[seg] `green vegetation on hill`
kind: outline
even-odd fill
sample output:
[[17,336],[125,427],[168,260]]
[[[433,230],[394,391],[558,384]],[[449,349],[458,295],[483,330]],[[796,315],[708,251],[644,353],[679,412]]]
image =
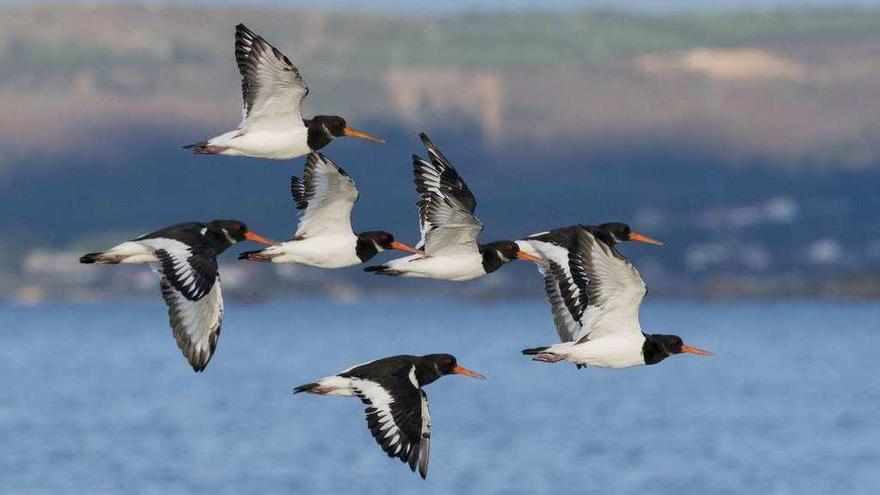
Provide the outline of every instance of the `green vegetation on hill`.
[[[390,67],[429,65],[445,65],[490,68],[594,63],[647,52],[679,50],[702,46],[737,46],[783,42],[800,42],[814,39],[841,40],[880,35],[880,9],[796,10],[756,13],[692,14],[657,16],[602,12],[586,12],[576,15],[537,13],[492,15],[476,14],[436,18],[403,19],[341,14],[307,14],[297,11],[258,11],[169,9],[151,10],[135,7],[109,7],[93,10],[77,7],[8,9],[0,19],[0,84],[40,81],[55,82],[86,70],[94,72],[99,83],[109,88],[125,85],[125,79],[111,69],[160,74],[182,64],[194,63],[209,67],[225,67],[230,57],[229,33],[233,24],[244,18],[281,47],[300,46],[311,36],[312,52],[317,44],[329,71],[342,66],[359,77],[375,77]],[[157,42],[137,45],[109,43],[106,28],[125,33],[128,26],[140,36],[153,36]],[[89,30],[69,29],[70,24],[91,25]]]

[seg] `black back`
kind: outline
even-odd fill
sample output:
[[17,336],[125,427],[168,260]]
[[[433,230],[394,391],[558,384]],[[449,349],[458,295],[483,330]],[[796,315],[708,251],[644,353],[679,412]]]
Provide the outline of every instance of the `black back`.
[[570,250],[576,245],[577,233],[578,227],[589,228],[591,226],[584,226],[573,225],[554,229],[538,235],[528,237],[529,240],[535,240],[543,242],[551,243],[555,245],[563,247]]
[[244,223],[236,220],[215,220],[209,223],[189,222],[175,224],[141,236],[133,239],[133,241],[162,238],[175,240],[189,246],[192,252],[211,257],[219,255],[235,243],[244,239],[247,228]]
[[394,383],[395,379],[408,374],[412,366],[416,366],[416,379],[420,387],[424,386],[451,372],[456,363],[455,357],[447,354],[433,354],[424,356],[404,355],[398,355],[380,359],[361,365],[338,375],[340,376],[367,379],[383,385]]

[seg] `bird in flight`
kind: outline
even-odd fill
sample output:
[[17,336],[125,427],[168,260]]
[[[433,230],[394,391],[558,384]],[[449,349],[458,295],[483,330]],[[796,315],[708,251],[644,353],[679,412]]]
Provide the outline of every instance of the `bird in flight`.
[[432,354],[423,356],[399,355],[375,360],[350,368],[332,376],[294,388],[294,394],[305,392],[322,395],[357,396],[366,406],[365,413],[368,426],[374,438],[389,457],[396,458],[407,464],[414,472],[417,467],[422,479],[426,478],[430,451],[431,423],[427,399],[423,387],[446,375],[455,374],[484,379],[483,375],[458,365],[455,357],[448,354]]
[[700,355],[712,355],[707,351],[687,345],[677,335],[647,334],[642,331],[639,320],[639,307],[648,290],[637,269],[617,251],[612,240],[603,231],[593,232],[586,228],[578,228],[563,250],[543,250],[546,263],[540,270],[544,277],[545,291],[550,303],[556,328],[562,343],[553,345],[522,350],[523,354],[535,356],[534,360],[551,363],[566,360],[577,365],[616,368],[655,364],[674,354],[689,353]]
[[381,251],[395,249],[411,253],[420,252],[407,244],[397,241],[391,233],[384,231],[370,231],[354,233],[351,224],[351,212],[359,194],[354,182],[346,172],[320,153],[311,153],[307,160],[303,177],[293,177],[291,183],[291,193],[299,211],[300,223],[291,240],[270,246],[264,249],[241,253],[239,258],[254,261],[268,261],[276,263],[298,263],[323,268],[340,268],[359,264],[368,261]]
[[243,118],[237,129],[198,143],[184,146],[195,154],[245,156],[272,159],[289,159],[305,155],[322,148],[338,137],[349,136],[380,143],[384,140],[350,127],[342,117],[321,115],[308,119],[302,117],[302,103],[310,91],[299,71],[283,53],[242,24],[237,24],[236,29],[235,56],[242,79]]
[[521,250],[516,242],[507,240],[480,244],[476,240],[483,227],[483,223],[475,217],[476,199],[455,168],[423,132],[420,137],[428,152],[429,162],[413,154],[414,178],[419,198],[418,202],[420,226],[422,238],[416,249],[423,249],[422,253],[392,260],[382,265],[368,267],[364,270],[382,275],[429,278],[456,281],[466,281],[494,272],[506,263],[518,259],[537,262],[541,260]]
[[235,243],[245,240],[266,244],[274,243],[249,230],[243,222],[235,220],[215,220],[208,223],[193,222],[176,224],[116,245],[106,251],[86,254],[79,261],[86,264],[116,264],[149,263],[161,277],[160,284],[162,296],[168,307],[170,322],[177,345],[196,373],[203,371],[211,359],[218,343],[224,309],[217,257]]

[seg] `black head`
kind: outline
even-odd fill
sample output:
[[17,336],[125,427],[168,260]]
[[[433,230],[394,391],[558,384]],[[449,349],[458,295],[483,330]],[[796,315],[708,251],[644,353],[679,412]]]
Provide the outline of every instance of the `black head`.
[[483,264],[484,270],[488,273],[493,272],[508,262],[518,259],[542,263],[540,259],[532,256],[520,250],[519,246],[516,242],[504,240],[479,245],[479,250],[483,258]]
[[327,116],[319,115],[312,118],[312,123],[320,129],[331,139],[346,136],[356,137],[362,139],[380,143],[384,143],[384,140],[353,128],[349,127],[345,119],[339,116]]
[[269,245],[274,244],[274,242],[248,230],[246,223],[236,220],[214,220],[207,224],[205,235],[209,235],[214,239],[216,243],[225,248],[244,240],[249,240]]
[[207,230],[206,234],[210,233],[222,238],[230,245],[244,240],[245,233],[248,231],[246,224],[243,222],[235,220],[214,220],[207,224]]
[[689,353],[706,356],[712,355],[711,352],[687,345],[683,341],[679,336],[675,335],[652,334],[646,336],[646,340],[643,346],[643,352],[646,364],[656,364],[671,355],[683,353]]
[[347,126],[346,120],[339,116],[326,116],[320,115],[314,117],[312,120],[316,122],[320,126],[332,137],[341,137],[345,135],[344,133]]
[[442,376],[453,374],[458,374],[479,379],[486,379],[483,375],[458,365],[455,357],[449,354],[431,354],[422,356],[418,379],[420,384],[424,385],[433,381]]
[[651,244],[662,245],[662,242],[656,240],[635,232],[631,230],[630,226],[626,224],[617,222],[610,222],[598,226],[598,230],[607,233],[613,243],[616,244],[621,242],[630,241],[642,242]]
[[362,262],[366,262],[380,252],[387,250],[395,249],[411,253],[418,253],[419,251],[404,243],[395,240],[394,236],[390,233],[386,231],[368,231],[357,234],[358,239],[356,247],[356,253]]

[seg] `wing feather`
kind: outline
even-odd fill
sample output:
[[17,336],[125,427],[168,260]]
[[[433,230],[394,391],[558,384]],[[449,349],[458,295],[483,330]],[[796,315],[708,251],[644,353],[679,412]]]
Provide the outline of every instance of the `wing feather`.
[[429,161],[413,155],[414,178],[419,198],[420,227],[422,238],[417,247],[425,249],[426,254],[431,255],[439,254],[473,253],[478,250],[476,239],[484,224],[474,216],[476,199],[457,171],[425,134],[420,134],[429,156]]
[[585,310],[585,301],[583,297],[582,286],[572,274],[570,268],[570,249],[548,241],[530,238],[525,240],[546,260],[546,264],[538,268],[543,278],[545,291],[550,304],[555,326],[560,339],[564,342],[577,340],[582,333],[581,318]]
[[350,215],[354,205],[358,199],[359,193],[354,182],[346,172],[320,153],[310,153],[306,163],[303,177],[293,177],[291,181],[291,193],[299,211],[300,222],[294,238],[304,238],[321,234],[352,234]]
[[284,128],[288,129],[292,126],[304,126],[302,119],[302,103],[309,90],[299,71],[283,53],[242,24],[237,24],[236,30],[235,56],[242,79],[243,111],[243,121],[240,128]]
[[167,304],[170,322],[176,343],[195,371],[200,372],[204,370],[212,358],[219,340],[224,309],[220,282],[218,278],[208,293],[199,299],[195,300],[190,299],[174,287],[167,277],[163,277],[160,284],[163,298]]
[[570,267],[573,277],[578,278],[585,287],[586,300],[586,309],[581,319],[584,332],[578,342],[609,335],[618,335],[630,333],[638,335],[642,334],[639,319],[639,307],[647,291],[646,286],[637,269],[612,246],[599,240],[586,229],[578,229],[578,248],[571,253]]
[[389,457],[397,458],[408,465],[414,471],[418,468],[420,475],[425,479],[427,472],[430,443],[430,419],[427,409],[427,397],[421,389],[412,383],[407,375],[415,371],[411,364],[407,373],[397,373],[381,379],[351,378],[356,394],[366,406],[365,411],[367,423],[372,435]]

